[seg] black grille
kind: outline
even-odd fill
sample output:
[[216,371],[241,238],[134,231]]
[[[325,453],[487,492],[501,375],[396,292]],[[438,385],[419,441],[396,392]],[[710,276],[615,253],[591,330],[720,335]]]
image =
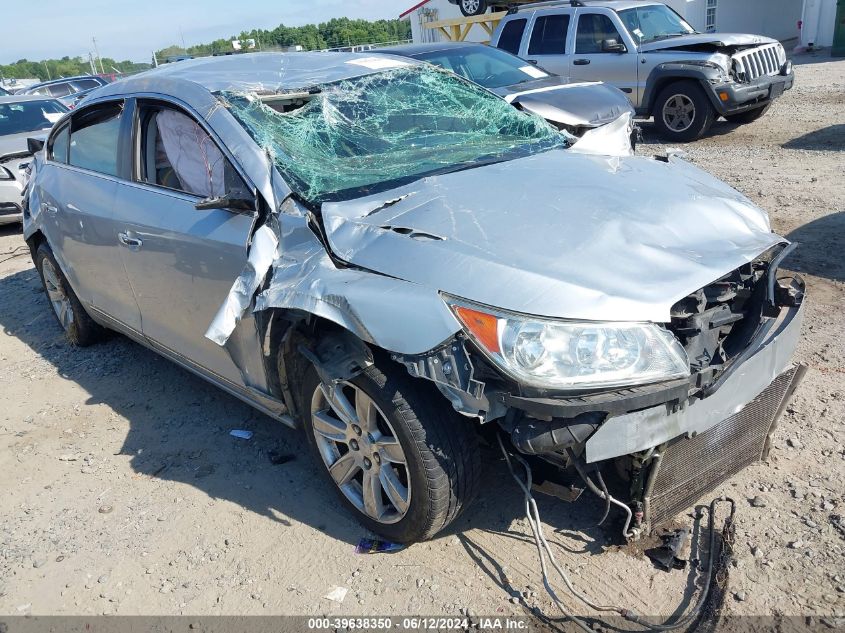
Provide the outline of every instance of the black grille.
[[704,495],[750,464],[763,458],[767,452],[770,434],[784,402],[791,392],[799,368],[792,368],[779,376],[760,394],[740,411],[719,424],[694,437],[678,439],[664,450],[662,458],[651,471],[645,502],[645,518],[652,529],[693,505]]

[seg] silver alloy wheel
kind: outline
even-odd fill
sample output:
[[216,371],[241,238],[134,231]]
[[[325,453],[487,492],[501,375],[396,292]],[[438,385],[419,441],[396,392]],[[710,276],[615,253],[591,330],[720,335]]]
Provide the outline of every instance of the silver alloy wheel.
[[478,12],[479,6],[479,0],[461,0],[462,7],[467,14],[474,15]]
[[42,261],[42,273],[48,297],[57,316],[62,327],[67,331],[74,322],[74,317],[73,308],[69,298],[64,290],[58,273],[50,260],[45,257]]
[[360,511],[380,523],[397,523],[408,513],[411,497],[411,483],[406,458],[395,433],[386,416],[363,390],[351,383],[343,382],[333,386],[320,384],[312,394],[311,409],[312,428],[318,449],[331,476],[346,498]]
[[662,113],[663,121],[668,128],[675,132],[683,132],[690,128],[695,118],[695,106],[691,99],[686,95],[682,94],[676,94],[671,97],[665,102]]

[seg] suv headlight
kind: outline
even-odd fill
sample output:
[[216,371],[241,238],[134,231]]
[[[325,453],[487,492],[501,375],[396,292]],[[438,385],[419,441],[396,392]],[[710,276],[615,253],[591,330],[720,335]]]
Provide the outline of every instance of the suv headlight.
[[492,361],[511,377],[521,383],[535,387],[557,389],[574,389],[616,387],[642,384],[689,376],[689,362],[685,350],[671,332],[651,323],[570,321],[547,319],[497,310],[456,299],[447,298],[448,304],[467,332]]

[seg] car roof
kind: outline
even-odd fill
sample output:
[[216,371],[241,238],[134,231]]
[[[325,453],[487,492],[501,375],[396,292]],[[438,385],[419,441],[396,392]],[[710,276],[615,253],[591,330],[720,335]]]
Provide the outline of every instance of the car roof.
[[[618,11],[631,8],[659,5],[664,3],[657,1],[631,0],[582,0],[582,4],[586,7],[606,8]],[[517,7],[517,11],[513,14],[505,17],[511,18],[521,13],[527,13],[538,10],[552,8],[579,8],[565,1],[559,3],[551,2],[544,2],[532,5],[532,4]]]
[[251,53],[227,56],[197,58],[164,65],[105,86],[97,91],[98,97],[160,91],[170,93],[180,85],[192,84],[204,88],[209,92],[232,91],[254,92],[258,91],[279,92],[308,88],[318,85],[371,74],[402,65],[419,63],[396,56],[391,65],[389,56],[366,53],[314,52],[298,52],[294,53]]
[[76,75],[78,76],[64,77],[55,79],[37,83],[26,86],[23,90],[28,90],[41,87],[72,81],[83,79],[94,79],[98,81],[103,81],[100,77],[89,75]]
[[34,101],[59,101],[51,96],[38,95],[0,95],[0,104]]
[[486,45],[476,42],[456,42],[443,41],[439,42],[416,44],[407,44],[375,49],[369,52],[384,54],[393,54],[403,56],[413,56],[424,53],[484,47]]

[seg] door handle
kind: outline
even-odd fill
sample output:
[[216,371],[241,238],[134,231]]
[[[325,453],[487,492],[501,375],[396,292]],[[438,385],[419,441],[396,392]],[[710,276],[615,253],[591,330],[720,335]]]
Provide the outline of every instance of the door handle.
[[538,60],[535,60],[529,59],[525,61],[527,61],[531,64],[536,66],[539,64]]
[[132,250],[138,250],[142,245],[142,240],[136,237],[134,237],[128,232],[118,232],[118,241],[124,246]]
[[59,212],[58,211],[57,207],[46,203],[42,203],[41,207],[44,212],[50,215],[55,215]]
[[573,62],[574,65],[589,65],[591,62],[591,60],[582,58],[580,59],[575,59]]

